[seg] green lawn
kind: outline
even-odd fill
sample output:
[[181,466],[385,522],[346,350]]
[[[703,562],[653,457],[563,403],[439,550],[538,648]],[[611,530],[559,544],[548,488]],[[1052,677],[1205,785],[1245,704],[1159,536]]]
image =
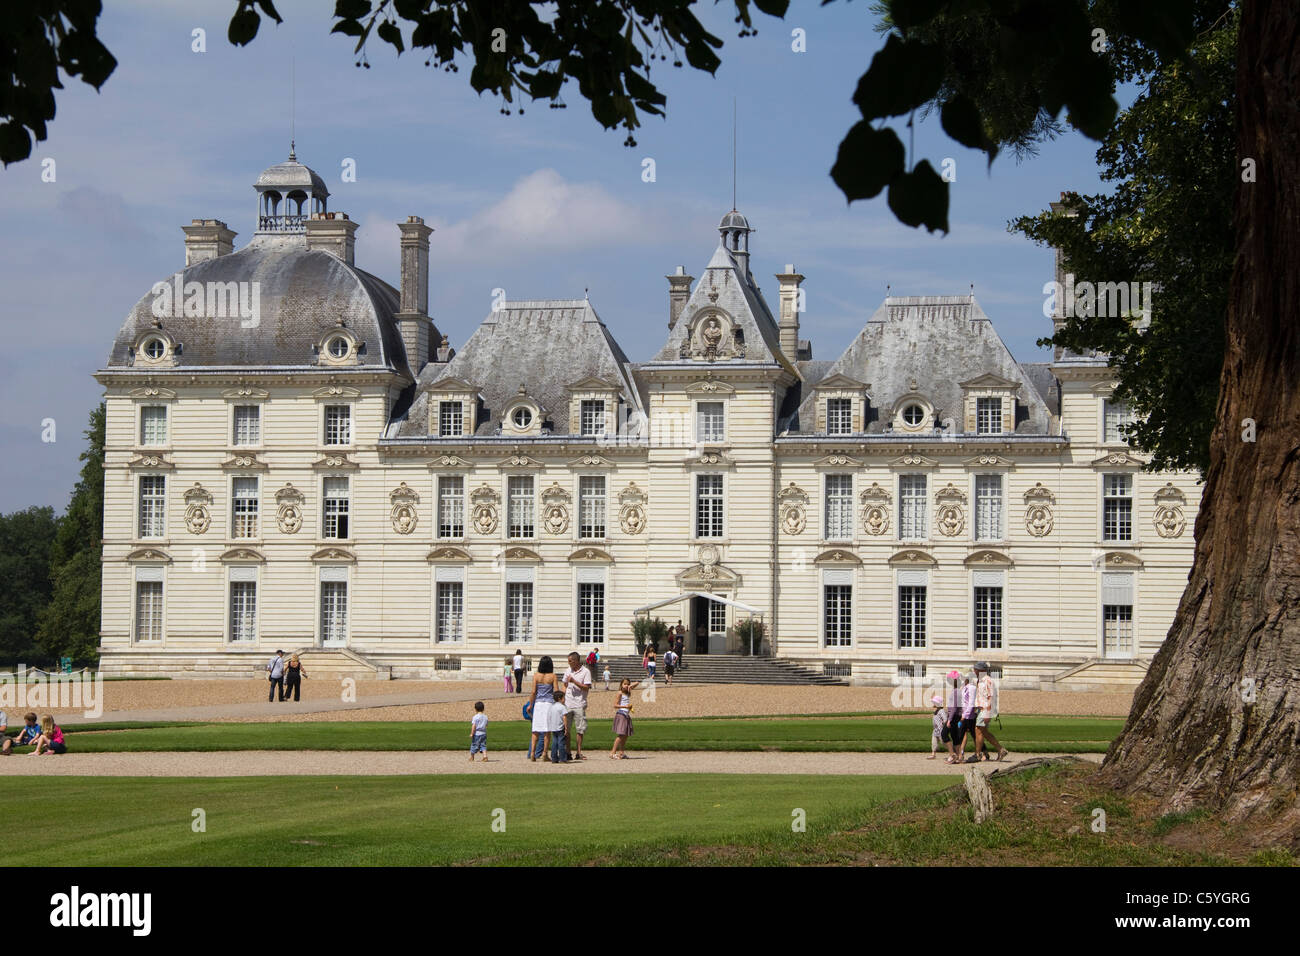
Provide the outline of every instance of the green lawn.
[[[265,750],[454,750],[468,748],[468,723],[458,722],[349,722],[196,724],[151,726],[112,732],[69,729],[68,746],[76,752]],[[759,751],[929,752],[930,722],[927,716],[885,718],[652,720],[638,720],[629,745],[632,749],[678,751]],[[994,730],[1002,743],[1017,753],[1103,753],[1122,728],[1122,718],[1013,717],[1004,719],[1002,728]],[[490,750],[525,750],[530,730],[523,720],[492,722],[489,731]],[[589,750],[607,749],[612,745],[611,721],[592,720],[584,743]]]
[[[22,836],[0,846],[0,866],[201,865],[417,865],[467,863],[516,864],[606,862],[669,862],[689,855],[692,847],[769,846],[830,838],[840,830],[869,818],[880,803],[933,792],[953,783],[948,776],[651,775],[647,776],[462,775],[379,777],[131,778],[36,777],[0,780],[0,817],[24,820]],[[806,833],[792,831],[795,809],[805,811]],[[205,811],[206,832],[193,832],[194,810]],[[499,810],[504,810],[504,833],[492,830]]]

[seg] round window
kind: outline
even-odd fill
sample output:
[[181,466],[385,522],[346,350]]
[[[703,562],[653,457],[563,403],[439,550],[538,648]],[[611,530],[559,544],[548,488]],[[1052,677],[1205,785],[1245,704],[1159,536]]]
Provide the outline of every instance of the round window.
[[516,427],[521,429],[529,427],[533,418],[531,410],[525,407],[521,407],[516,409],[513,413],[512,419]]
[[343,336],[336,336],[330,340],[327,347],[330,355],[337,359],[342,359],[348,355],[350,348],[349,342]]
[[923,422],[925,415],[923,408],[918,404],[910,404],[903,409],[903,421],[909,426],[914,427],[918,426]]
[[151,359],[157,360],[162,358],[166,352],[166,346],[163,340],[157,337],[148,339],[144,345],[144,353]]

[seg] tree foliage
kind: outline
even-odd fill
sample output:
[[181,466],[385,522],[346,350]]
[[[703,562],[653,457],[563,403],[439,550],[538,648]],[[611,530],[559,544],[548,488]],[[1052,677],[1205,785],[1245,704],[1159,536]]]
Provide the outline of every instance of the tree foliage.
[[39,615],[51,595],[50,555],[57,525],[53,509],[48,507],[34,507],[0,516],[0,608],[0,664],[33,663],[37,655],[36,636]]
[[105,407],[102,403],[90,414],[89,427],[86,431],[87,447],[80,457],[84,464],[66,514],[60,519],[49,556],[49,578],[53,586],[49,604],[41,616],[37,640],[41,651],[50,661],[66,655],[79,662],[94,662],[98,657],[100,614],[101,563],[104,479]]
[[1117,374],[1116,400],[1127,402],[1140,417],[1128,430],[1131,442],[1151,454],[1150,469],[1207,469],[1224,351],[1224,327],[1234,255],[1233,212],[1238,178],[1234,133],[1237,18],[1234,12],[1198,38],[1187,61],[1138,71],[1134,77],[1144,88],[1103,141],[1097,155],[1103,181],[1115,183],[1113,194],[1081,196],[1072,192],[1062,197],[1071,214],[1044,213],[1014,220],[1012,229],[1062,251],[1065,269],[1081,280],[1155,283],[1149,327],[1142,330],[1124,317],[1075,314],[1046,342],[1081,354],[1093,350],[1107,354]]

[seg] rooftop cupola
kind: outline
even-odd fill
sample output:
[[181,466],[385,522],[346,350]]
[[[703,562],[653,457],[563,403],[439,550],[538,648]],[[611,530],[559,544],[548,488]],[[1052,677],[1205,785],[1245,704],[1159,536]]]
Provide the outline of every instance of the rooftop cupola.
[[748,223],[746,218],[734,208],[722,218],[719,227],[723,248],[727,250],[738,263],[744,276],[750,278],[749,265],[748,235],[754,230]]
[[254,184],[258,197],[258,223],[257,234],[300,234],[305,232],[307,220],[314,214],[327,212],[328,189],[319,175],[296,160],[294,148],[291,144],[288,160],[270,167],[262,172]]

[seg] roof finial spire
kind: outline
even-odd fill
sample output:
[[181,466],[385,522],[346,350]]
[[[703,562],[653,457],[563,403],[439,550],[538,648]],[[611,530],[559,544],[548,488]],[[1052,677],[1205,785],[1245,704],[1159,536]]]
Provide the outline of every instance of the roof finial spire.
[[737,210],[736,199],[737,140],[737,101],[735,96],[733,96],[733,211]]
[[291,142],[288,161],[296,161],[295,141],[296,135],[295,125],[296,115],[296,57],[291,58]]

